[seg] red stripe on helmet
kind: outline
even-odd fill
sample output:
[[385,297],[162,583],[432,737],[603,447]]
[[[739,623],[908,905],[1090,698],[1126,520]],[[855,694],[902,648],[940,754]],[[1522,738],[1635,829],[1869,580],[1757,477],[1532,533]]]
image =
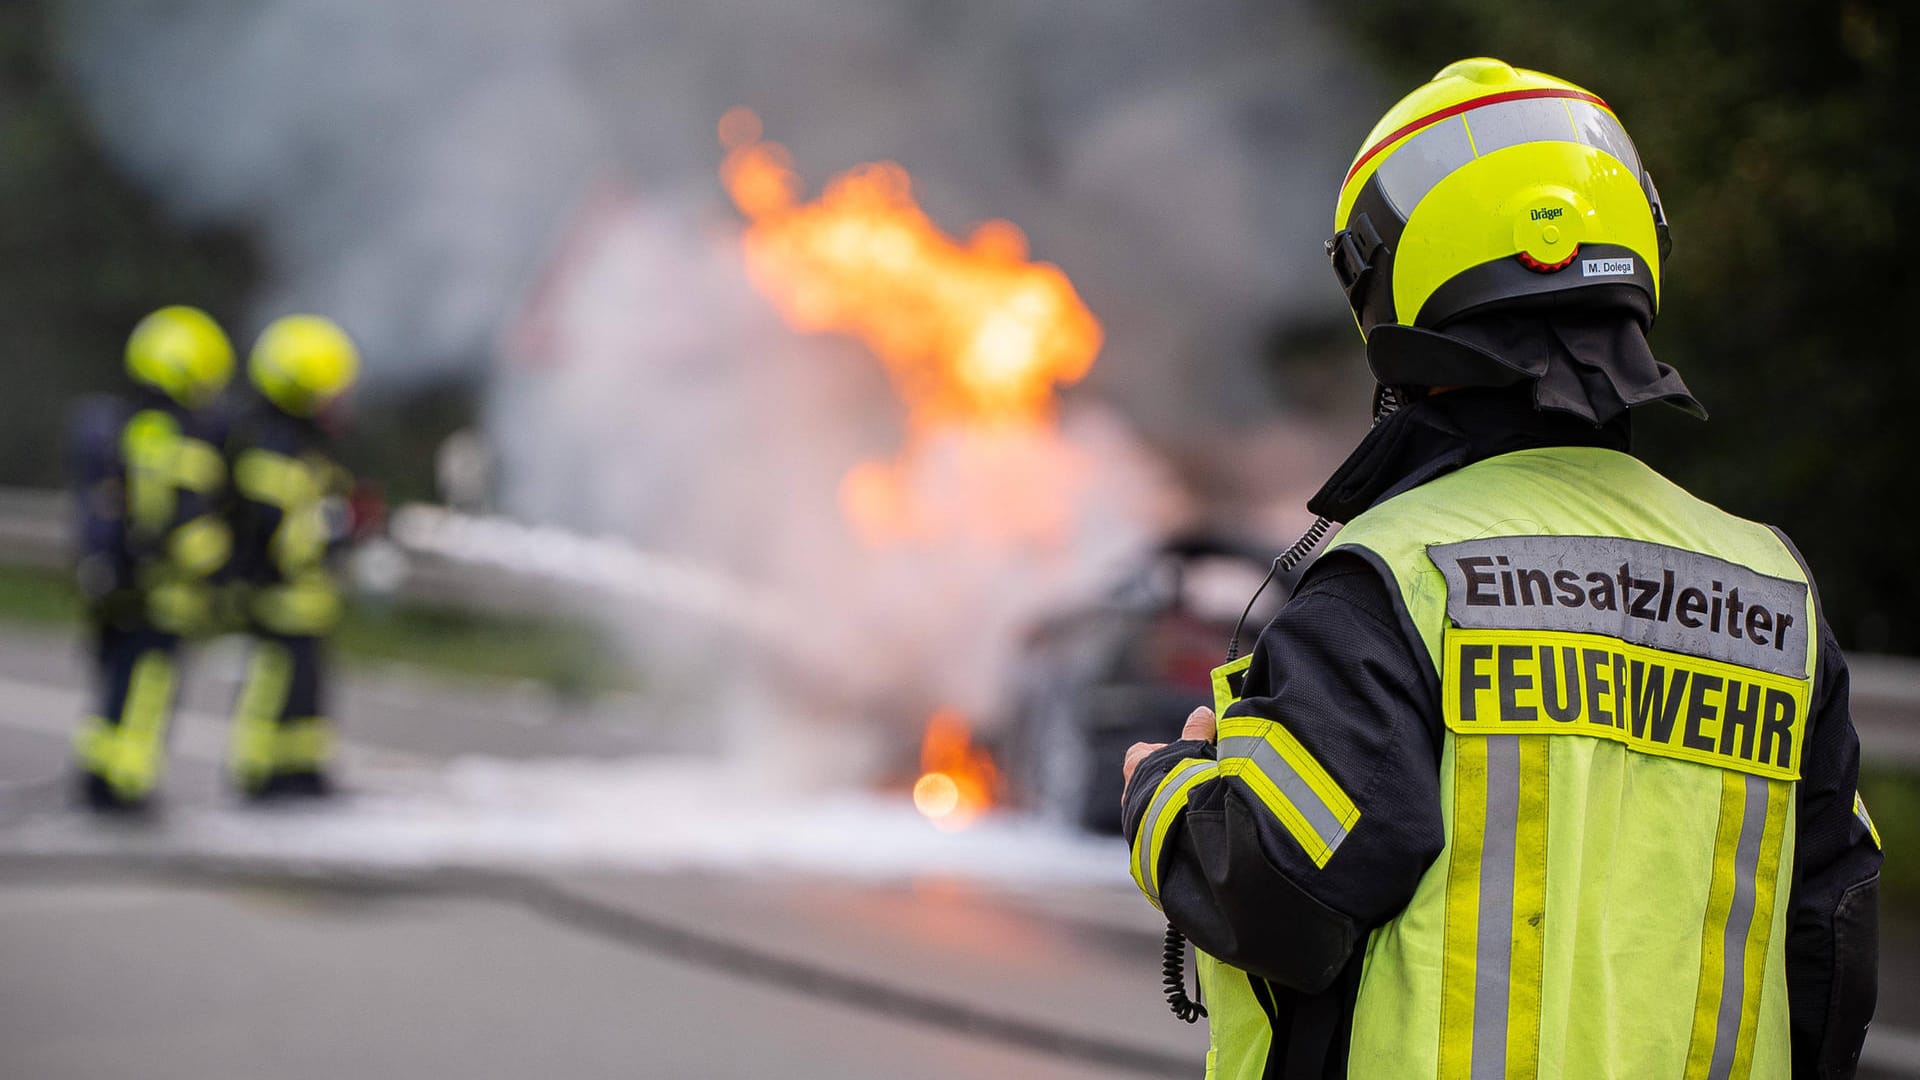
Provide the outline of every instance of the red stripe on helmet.
[[1588,101],[1612,112],[1603,100],[1592,94],[1576,90],[1556,88],[1538,88],[1497,93],[1462,102],[1423,116],[1401,127],[1375,143],[1361,154],[1350,169],[1342,185],[1343,190],[1369,161],[1398,140],[1424,127],[1453,116],[1481,107],[1508,101],[1544,98],[1568,98]]

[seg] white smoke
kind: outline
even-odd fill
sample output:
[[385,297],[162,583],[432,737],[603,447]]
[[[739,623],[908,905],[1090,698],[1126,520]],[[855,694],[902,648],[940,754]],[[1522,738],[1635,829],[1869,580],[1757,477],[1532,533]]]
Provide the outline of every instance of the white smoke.
[[852,0],[543,0],[69,0],[55,8],[68,71],[115,160],[186,220],[251,225],[263,240],[272,279],[257,305],[256,322],[293,307],[337,315],[364,345],[374,378],[492,366],[496,340],[587,195],[608,176],[665,205],[721,208],[713,123],[732,104],[754,106],[815,181],[861,161],[889,158],[905,163],[932,215],[955,230],[987,217],[1010,217],[1029,233],[1037,256],[1062,264],[1109,330],[1109,346],[1090,386],[1119,399],[1130,416],[1160,432],[1219,410],[1246,415],[1244,382],[1257,336],[1288,307],[1323,319],[1333,300],[1317,241],[1325,235],[1339,173],[1378,96],[1300,0],[1258,6],[1210,0],[1169,7],[1144,0],[951,4]]
[[[745,282],[737,236],[728,222],[705,219],[699,210],[615,195],[598,197],[514,336],[513,361],[501,373],[498,421],[508,430],[543,434],[518,445],[505,478],[509,503],[536,517],[573,521],[716,566],[806,614],[805,637],[784,648],[632,612],[626,626],[643,644],[657,678],[683,675],[673,690],[750,725],[743,738],[789,759],[809,752],[806,741],[768,743],[792,725],[761,726],[757,718],[882,719],[881,730],[916,729],[932,709],[949,704],[978,717],[994,706],[1006,655],[1021,625],[1054,604],[1085,596],[1184,513],[1176,484],[1110,411],[1090,401],[1067,410],[1061,439],[1036,442],[1036,466],[1057,465],[1085,482],[1055,484],[1067,532],[1051,544],[998,543],[964,527],[966,515],[996,513],[993,493],[964,492],[955,484],[928,484],[948,525],[933,539],[872,547],[862,544],[838,510],[838,489],[849,467],[899,449],[898,406],[877,362],[848,340],[795,338]],[[845,724],[827,752],[840,764],[869,764]],[[771,668],[783,696],[740,675]],[[798,659],[809,671],[779,670]]]

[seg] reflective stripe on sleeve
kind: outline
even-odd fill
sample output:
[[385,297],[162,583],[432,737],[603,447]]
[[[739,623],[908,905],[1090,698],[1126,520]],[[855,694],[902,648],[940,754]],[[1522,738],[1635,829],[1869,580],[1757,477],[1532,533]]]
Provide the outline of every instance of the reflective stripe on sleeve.
[[1244,685],[1245,673],[1251,665],[1253,655],[1249,654],[1212,669],[1210,673],[1213,695],[1213,708],[1217,717],[1225,716],[1227,709],[1241,698],[1239,691]]
[[1690,1080],[1745,1080],[1751,1070],[1759,998],[1769,940],[1786,811],[1792,797],[1789,783],[1729,772],[1724,775],[1712,879],[1705,919],[1693,1025],[1685,1075]]
[[234,466],[234,483],[241,494],[256,501],[284,509],[296,507],[318,497],[319,490],[304,463],[286,455],[261,449],[249,449],[240,455]]
[[127,507],[131,525],[135,531],[155,536],[165,529],[175,514],[177,498],[172,476],[172,466],[180,440],[177,422],[159,410],[145,410],[132,417],[122,429],[121,452],[126,469]]
[[217,570],[228,560],[231,550],[231,535],[225,522],[215,515],[207,514],[195,518],[181,525],[173,531],[168,544],[170,558],[178,568],[194,578],[205,577]]
[[123,428],[122,451],[128,474],[130,512],[138,526],[153,532],[163,528],[175,512],[178,491],[184,490],[208,496],[216,494],[225,482],[226,466],[220,453],[204,441],[184,435],[173,417],[155,409],[136,414]]
[[1853,807],[1855,816],[1866,829],[1876,848],[1884,850],[1880,835],[1869,813],[1861,795],[1856,791]]
[[173,480],[178,486],[203,494],[211,495],[219,491],[225,482],[226,466],[221,453],[202,440],[184,437],[179,440],[173,463]]
[[1231,717],[1219,720],[1219,767],[1222,776],[1237,777],[1260,800],[1318,867],[1324,867],[1361,817],[1358,808],[1305,747],[1280,723],[1256,717]]
[[338,591],[324,574],[306,574],[288,583],[259,590],[253,601],[253,615],[276,632],[296,636],[325,634],[337,624],[342,612],[342,604]]
[[1131,862],[1132,874],[1139,888],[1156,907],[1161,907],[1158,874],[1165,837],[1187,802],[1193,787],[1217,774],[1216,762],[1204,759],[1183,759],[1163,779],[1157,788],[1135,836]]

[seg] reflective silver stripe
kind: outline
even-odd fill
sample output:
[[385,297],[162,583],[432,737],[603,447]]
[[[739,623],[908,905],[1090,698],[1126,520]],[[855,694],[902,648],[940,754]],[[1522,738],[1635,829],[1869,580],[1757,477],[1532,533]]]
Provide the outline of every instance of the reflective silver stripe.
[[1723,938],[1722,980],[1716,1025],[1715,1046],[1708,1073],[1709,1080],[1725,1080],[1731,1073],[1738,1044],[1745,983],[1744,963],[1747,939],[1755,908],[1756,878],[1768,808],[1769,781],[1760,776],[1745,776],[1745,797],[1741,828],[1735,856],[1734,888]]
[[1618,120],[1609,111],[1581,99],[1553,97],[1493,102],[1438,121],[1411,136],[1382,160],[1375,173],[1382,192],[1403,220],[1429,191],[1449,174],[1477,158],[1511,146],[1537,142],[1566,142],[1590,146],[1618,159],[1638,183],[1648,186],[1636,150]]
[[1480,863],[1471,1080],[1500,1080],[1506,1072],[1514,886],[1514,860],[1519,808],[1520,762],[1519,736],[1487,737],[1487,802]]
[[1421,198],[1444,178],[1476,157],[1462,117],[1453,116],[1436,123],[1417,133],[1385,158],[1378,167],[1377,174],[1381,190],[1391,205],[1405,218]]
[[1576,130],[1563,98],[1535,98],[1503,101],[1472,110],[1468,115],[1468,127],[1477,155],[1483,156],[1508,147],[1542,140],[1579,141]]
[[1307,782],[1278,752],[1266,739],[1256,736],[1234,736],[1219,739],[1218,751],[1222,760],[1229,758],[1248,758],[1270,780],[1301,814],[1326,846],[1329,854],[1338,848],[1348,833],[1331,807],[1326,804]]
[[1856,819],[1865,827],[1876,848],[1883,847],[1880,836],[1861,795],[1856,791],[1854,802],[1854,811]]
[[1141,821],[1136,837],[1136,853],[1140,884],[1156,905],[1159,901],[1155,844],[1154,838],[1159,834],[1158,825],[1176,791],[1189,779],[1198,773],[1214,768],[1214,763],[1196,760],[1188,762],[1171,773],[1163,780]]

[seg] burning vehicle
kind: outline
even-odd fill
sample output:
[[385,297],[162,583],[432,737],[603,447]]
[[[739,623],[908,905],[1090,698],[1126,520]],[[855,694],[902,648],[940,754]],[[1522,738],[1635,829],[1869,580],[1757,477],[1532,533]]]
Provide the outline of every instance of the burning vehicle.
[[[985,222],[962,243],[942,233],[913,202],[906,172],[892,162],[863,166],[836,179],[816,202],[802,202],[786,149],[761,140],[757,117],[738,109],[722,120],[722,139],[731,149],[722,173],[734,202],[751,223],[744,237],[748,275],[798,330],[849,332],[884,362],[908,410],[907,441],[895,459],[863,461],[846,474],[840,488],[842,512],[871,551],[939,545],[955,537],[1003,559],[1067,550],[1074,525],[1072,508],[1088,467],[1058,431],[1056,392],[1086,375],[1102,344],[1101,328],[1058,267],[1028,261],[1024,236],[1010,221]],[[913,803],[937,828],[962,828],[988,807],[1007,804],[1094,831],[1119,832],[1120,755],[1132,741],[1160,739],[1194,706],[1208,701],[1211,669],[1223,661],[1228,636],[1266,573],[1272,552],[1219,537],[1185,536],[1163,542],[1108,589],[1105,601],[1031,620],[1009,690],[1010,710],[979,745],[961,710],[945,707],[932,715],[923,737]],[[1253,633],[1285,595],[1282,587],[1264,594]]]
[[[758,116],[741,106],[719,118],[720,182],[738,220],[700,230],[654,210],[615,180],[583,205],[506,337],[503,411],[553,437],[508,446],[501,502],[538,521],[588,521],[658,561],[741,586],[733,612],[782,611],[803,627],[757,636],[722,689],[730,699],[698,706],[727,719],[715,736],[758,754],[801,726],[829,729],[841,750],[793,770],[898,789],[939,829],[965,828],[1014,790],[989,752],[1008,641],[1070,597],[1102,594],[1112,570],[1192,512],[1175,470],[1097,391],[1063,398],[1090,373],[1106,339],[1101,324],[1061,267],[1035,258],[1019,226],[996,218],[950,233],[920,205],[908,170],[891,160],[852,166],[810,193],[786,147],[766,139]],[[734,617],[707,618],[719,605],[664,604],[652,588],[607,606],[652,669],[690,671],[713,649],[730,647]],[[635,415],[668,399],[675,407],[641,424]],[[793,709],[767,709],[766,701],[804,700]]]
[[[1137,741],[1162,742],[1176,736],[1181,722],[1194,707],[1211,702],[1210,670],[1224,662],[1230,636],[1277,554],[1255,544],[1217,536],[1191,535],[1169,538],[1116,583],[1103,602],[1051,614],[1030,628],[1008,691],[1009,711],[993,749],[1003,774],[1007,799],[1048,819],[1115,835],[1121,830],[1121,763],[1125,748]],[[1254,602],[1240,638],[1243,652],[1289,594],[1293,580],[1274,581]]]

